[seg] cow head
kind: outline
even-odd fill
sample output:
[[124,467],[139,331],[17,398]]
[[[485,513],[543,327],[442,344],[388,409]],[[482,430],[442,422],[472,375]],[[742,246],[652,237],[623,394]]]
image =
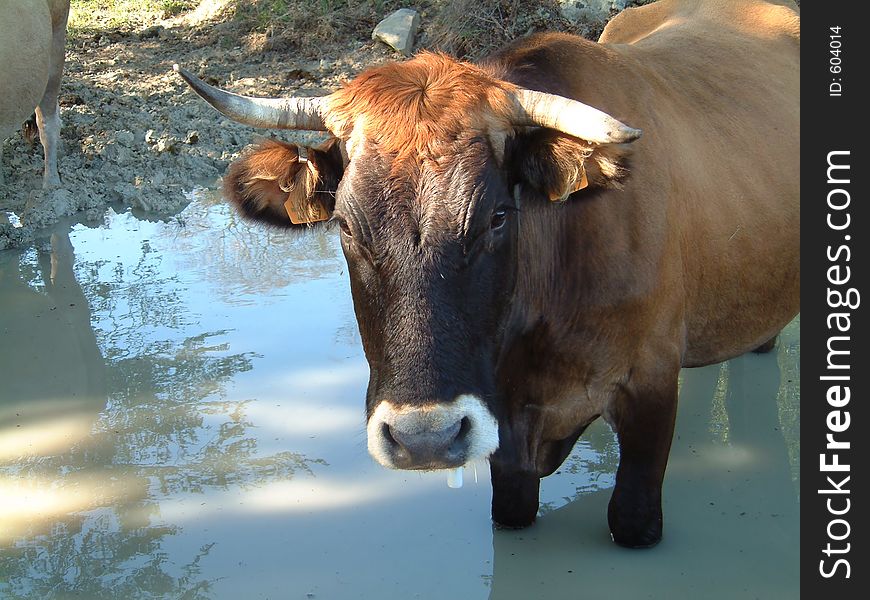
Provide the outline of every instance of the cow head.
[[423,54],[408,62],[381,66],[363,73],[344,88],[325,98],[252,99],[217,90],[180,71],[190,85],[214,107],[236,120],[262,127],[327,130],[335,136],[320,147],[307,148],[271,141],[250,150],[231,167],[225,179],[225,193],[247,217],[284,227],[306,227],[327,220],[337,223],[348,267],[355,309],[371,376],[367,392],[368,448],[383,466],[406,469],[452,468],[492,454],[499,446],[499,358],[512,331],[511,316],[516,283],[523,203],[563,200],[579,188],[603,186],[619,177],[618,145],[635,140],[641,133],[586,104],[517,87],[480,68],[436,54]]

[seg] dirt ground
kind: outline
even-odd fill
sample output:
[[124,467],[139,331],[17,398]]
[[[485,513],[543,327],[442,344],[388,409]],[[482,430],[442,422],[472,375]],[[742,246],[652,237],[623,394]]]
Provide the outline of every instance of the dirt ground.
[[236,124],[218,114],[190,91],[171,66],[177,62],[212,83],[239,93],[272,96],[291,94],[316,95],[332,91],[367,66],[395,58],[391,50],[379,44],[349,40],[346,46],[330,49],[318,61],[257,47],[257,40],[233,30],[233,23],[206,18],[200,21],[187,17],[164,21],[134,32],[108,30],[68,43],[64,76],[60,97],[62,125],[59,165],[62,187],[42,192],[42,149],[38,140],[30,146],[20,132],[3,143],[2,163],[4,179],[0,185],[0,249],[27,243],[38,229],[48,226],[63,216],[84,211],[89,218],[99,219],[108,204],[116,202],[153,212],[177,212],[190,201],[186,193],[198,186],[215,186],[230,162],[253,140],[271,133]]

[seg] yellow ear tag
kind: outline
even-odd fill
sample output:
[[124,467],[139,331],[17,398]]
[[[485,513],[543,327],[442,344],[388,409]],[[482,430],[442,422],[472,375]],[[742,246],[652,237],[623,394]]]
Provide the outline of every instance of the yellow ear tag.
[[580,190],[585,188],[589,185],[586,171],[585,166],[581,164],[580,169],[580,179],[577,183],[576,187],[572,191],[572,193]]
[[589,185],[585,167],[581,163],[579,171],[579,178],[572,189],[567,190],[562,196],[551,196],[550,199],[553,202],[563,202],[573,193],[585,188]]
[[292,223],[296,225],[313,223],[327,220],[329,217],[329,213],[326,207],[321,200],[313,197],[308,199],[299,199],[304,204],[300,207],[294,200],[292,194],[284,203],[285,209]]

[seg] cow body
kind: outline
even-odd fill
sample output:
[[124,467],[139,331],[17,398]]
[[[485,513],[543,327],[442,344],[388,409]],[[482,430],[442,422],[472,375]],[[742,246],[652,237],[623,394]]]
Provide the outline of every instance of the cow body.
[[[274,144],[251,153],[233,166],[226,180],[227,193],[248,215],[288,225],[284,203],[319,202],[339,223],[361,335],[371,370],[367,401],[369,449],[379,462],[391,468],[449,468],[486,455],[491,463],[494,522],[508,527],[524,527],[536,519],[539,480],[557,469],[589,423],[603,416],[619,436],[620,464],[608,516],[614,541],[632,547],[652,546],[662,537],[661,487],[673,430],[680,368],[714,363],[766,345],[799,310],[799,18],[794,7],[751,0],[665,0],[622,13],[607,26],[598,44],[568,35],[546,34],[524,39],[473,67],[436,54],[368,71],[328,98],[324,121],[338,143],[306,152]],[[520,126],[506,118],[514,87],[579,100],[645,132],[594,142],[560,128]]]
[[57,168],[57,148],[60,130],[60,120],[57,100],[64,63],[67,19],[71,0],[9,0],[0,4],[0,144],[15,131],[35,110],[44,152],[44,166],[43,187],[60,184]]

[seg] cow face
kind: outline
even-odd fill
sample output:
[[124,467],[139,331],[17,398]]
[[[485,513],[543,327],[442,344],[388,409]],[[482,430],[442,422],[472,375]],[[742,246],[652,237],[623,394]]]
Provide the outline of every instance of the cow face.
[[350,164],[337,193],[335,214],[348,266],[357,319],[371,371],[367,400],[369,452],[387,467],[423,469],[453,467],[490,455],[499,445],[492,403],[496,397],[495,369],[516,276],[515,245],[518,227],[517,207],[502,173],[494,167],[488,139],[470,133],[457,141],[457,152],[449,157],[409,163],[399,169],[370,142]]
[[598,145],[548,129],[518,129],[511,119],[511,88],[476,68],[432,55],[399,65],[388,65],[364,74],[331,97],[323,120],[336,138],[321,147],[305,149],[276,142],[266,142],[233,164],[225,180],[226,195],[248,216],[288,228],[329,219],[337,225],[347,263],[357,319],[371,374],[367,394],[368,444],[371,454],[386,467],[407,469],[448,469],[491,454],[499,447],[498,359],[514,333],[512,307],[517,279],[517,255],[522,226],[518,190],[525,189],[523,202],[561,200],[577,189],[597,186],[617,177],[616,161]]
[[405,469],[433,469],[454,467],[491,455],[499,445],[497,417],[501,416],[498,370],[499,355],[516,332],[510,316],[517,278],[517,256],[522,216],[519,191],[523,188],[523,202],[549,203],[551,198],[577,186],[578,166],[596,187],[604,176],[599,165],[582,159],[588,147],[549,132],[539,131],[510,139],[502,149],[493,149],[490,136],[473,132],[459,134],[449,154],[399,163],[373,140],[359,140],[346,166],[336,143],[305,150],[275,142],[265,143],[232,166],[225,181],[226,193],[248,217],[291,228],[288,203],[298,206],[295,212],[318,214],[326,209],[337,228],[347,263],[356,316],[371,374],[366,399],[369,452],[384,466]]

